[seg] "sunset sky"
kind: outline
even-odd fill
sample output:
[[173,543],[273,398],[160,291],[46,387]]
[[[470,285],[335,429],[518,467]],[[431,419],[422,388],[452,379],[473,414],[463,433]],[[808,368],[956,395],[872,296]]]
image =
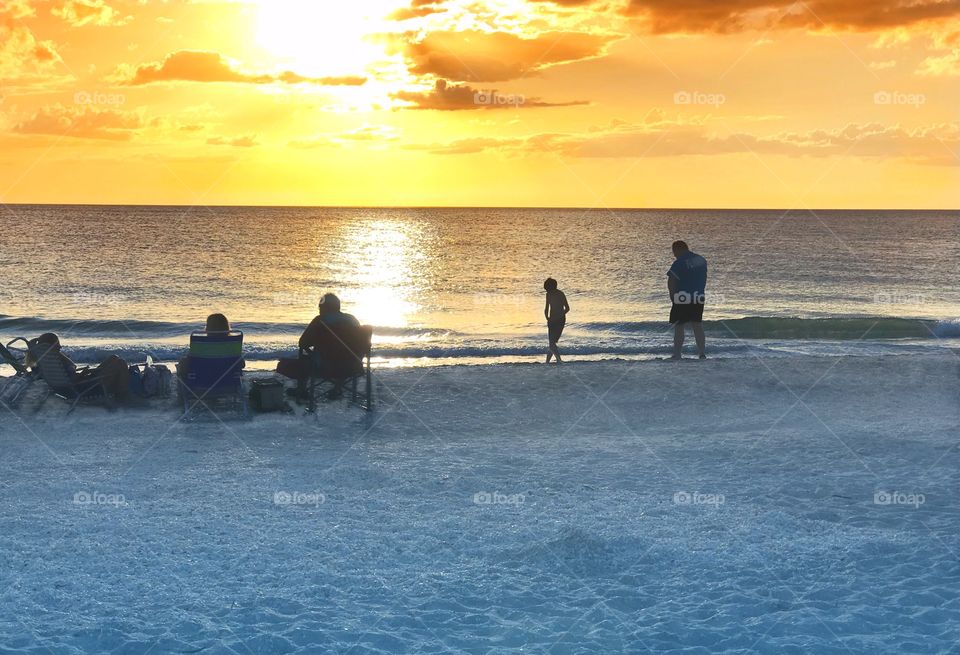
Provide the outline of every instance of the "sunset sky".
[[300,0],[1,0],[0,16],[0,202],[177,204],[555,206],[612,207],[951,208],[960,207],[960,0],[682,0],[402,0],[335,2]]

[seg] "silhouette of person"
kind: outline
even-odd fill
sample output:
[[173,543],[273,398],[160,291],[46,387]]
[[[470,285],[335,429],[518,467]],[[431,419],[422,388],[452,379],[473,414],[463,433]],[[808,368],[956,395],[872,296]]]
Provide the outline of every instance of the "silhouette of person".
[[[231,327],[229,321],[225,315],[221,313],[215,313],[209,315],[206,320],[205,327],[206,334],[225,334],[231,332]],[[176,366],[178,377],[182,380],[187,380],[190,366],[190,354],[181,357]],[[241,368],[245,368],[245,362],[242,363]]]
[[[53,333],[44,333],[37,338],[37,342],[42,348],[42,357],[53,357],[59,361],[76,386],[86,389],[89,385],[100,384],[107,395],[109,401],[126,402],[128,394],[129,375],[127,362],[116,355],[110,355],[94,368],[80,367],[62,352],[59,337]],[[32,358],[28,357],[28,365],[34,365]]]
[[546,292],[546,296],[544,314],[547,321],[549,345],[545,363],[550,363],[552,358],[556,358],[557,364],[562,362],[557,343],[560,339],[565,326],[566,316],[570,309],[567,299],[564,293],[558,289],[558,282],[552,278],[548,278],[543,285]]
[[314,347],[320,344],[323,338],[328,332],[328,328],[343,326],[357,328],[361,324],[353,315],[341,311],[341,301],[334,293],[325,293],[320,300],[318,307],[318,314],[305,329],[299,340],[299,346],[304,349]]
[[708,269],[707,262],[705,258],[691,251],[685,241],[679,240],[672,243],[672,249],[675,259],[667,274],[668,278],[668,288],[672,303],[669,322],[674,325],[674,343],[672,359],[680,360],[685,337],[685,325],[691,322],[700,360],[705,358],[705,336],[702,324]]

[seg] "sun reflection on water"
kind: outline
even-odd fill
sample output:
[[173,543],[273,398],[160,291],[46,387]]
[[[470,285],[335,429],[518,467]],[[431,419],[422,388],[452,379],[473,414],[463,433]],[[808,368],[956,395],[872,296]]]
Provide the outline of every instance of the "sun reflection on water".
[[356,315],[363,322],[380,327],[407,327],[410,316],[418,311],[420,305],[415,299],[422,282],[422,270],[426,264],[427,256],[423,249],[422,229],[415,223],[390,220],[362,220],[344,225],[337,241],[343,244],[331,262],[333,271],[341,283],[345,309]]

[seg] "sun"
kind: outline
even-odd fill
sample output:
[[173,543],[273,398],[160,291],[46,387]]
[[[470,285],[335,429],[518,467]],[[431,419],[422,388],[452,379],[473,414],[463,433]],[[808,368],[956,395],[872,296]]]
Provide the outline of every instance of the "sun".
[[388,14],[406,4],[401,0],[366,0],[344,3],[328,3],[315,0],[259,0],[255,8],[256,16],[255,37],[258,45],[281,63],[304,75],[327,76],[360,75],[385,56],[384,48],[374,37],[389,30]]

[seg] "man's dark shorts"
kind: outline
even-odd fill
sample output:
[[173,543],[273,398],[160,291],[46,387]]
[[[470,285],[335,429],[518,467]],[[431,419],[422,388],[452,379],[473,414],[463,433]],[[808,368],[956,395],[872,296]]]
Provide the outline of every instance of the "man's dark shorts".
[[702,322],[704,307],[704,303],[694,303],[680,304],[674,303],[671,309],[669,321],[672,324],[694,322]]

